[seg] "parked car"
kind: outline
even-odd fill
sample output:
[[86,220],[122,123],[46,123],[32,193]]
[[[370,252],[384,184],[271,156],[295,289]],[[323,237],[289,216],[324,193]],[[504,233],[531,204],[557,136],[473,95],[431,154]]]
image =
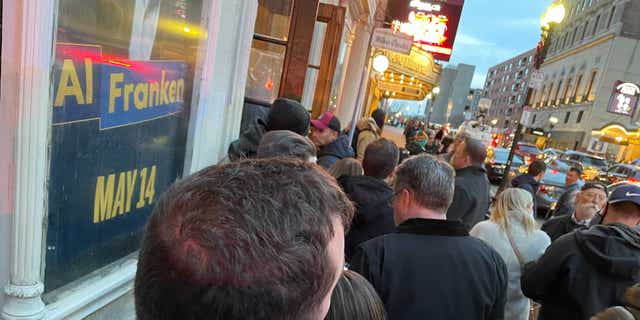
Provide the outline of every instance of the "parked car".
[[[488,154],[488,156],[485,165],[487,172],[488,177],[491,182],[496,184],[501,182],[503,177],[507,162],[510,149],[498,148],[493,148]],[[519,156],[514,154],[511,167],[511,172],[516,172],[524,163],[523,159]]]
[[623,181],[636,182],[640,181],[640,167],[630,164],[618,164],[611,166],[607,171],[599,173],[597,180],[598,180],[606,184],[612,184]]
[[543,157],[542,151],[541,151],[533,144],[529,143],[519,142],[517,147],[515,151],[515,154],[519,155],[524,161],[527,165],[534,161],[538,159],[542,159]]
[[548,159],[555,160],[559,158],[564,154],[564,152],[558,149],[550,148],[548,148],[542,151],[542,152],[545,159]]
[[575,151],[567,151],[559,158],[562,160],[570,160],[581,163],[583,166],[583,177],[587,180],[596,180],[599,175],[607,171],[608,167],[608,163],[604,158],[591,155],[586,153]]
[[[540,183],[542,183],[536,195],[538,215],[542,217],[548,216],[548,212],[554,209],[558,199],[564,192],[566,188],[566,175],[570,168],[575,167],[582,170],[583,168],[581,164],[575,161],[557,159],[559,160],[546,160],[547,165],[547,169],[543,178]],[[528,172],[528,168],[526,165],[521,167],[518,171],[522,174]],[[580,183],[584,183],[582,180]]]

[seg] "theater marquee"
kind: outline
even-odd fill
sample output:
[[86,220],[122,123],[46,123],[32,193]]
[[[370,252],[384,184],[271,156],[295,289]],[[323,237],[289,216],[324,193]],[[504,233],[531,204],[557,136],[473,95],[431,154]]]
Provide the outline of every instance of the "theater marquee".
[[430,1],[418,0],[391,0],[388,9],[387,21],[392,24],[392,29],[406,34],[413,37],[415,43],[424,50],[432,54],[436,60],[449,61],[452,53],[456,35],[462,11],[464,0],[434,0]]

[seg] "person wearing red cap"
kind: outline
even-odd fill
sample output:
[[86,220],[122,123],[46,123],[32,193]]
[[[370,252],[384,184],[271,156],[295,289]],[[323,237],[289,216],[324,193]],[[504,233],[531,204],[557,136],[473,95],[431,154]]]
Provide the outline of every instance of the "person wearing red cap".
[[340,121],[330,112],[326,112],[318,119],[311,121],[312,130],[310,136],[310,138],[318,148],[318,164],[327,169],[328,169],[339,160],[345,158],[354,157],[354,152],[350,144],[347,136],[341,134],[341,128]]

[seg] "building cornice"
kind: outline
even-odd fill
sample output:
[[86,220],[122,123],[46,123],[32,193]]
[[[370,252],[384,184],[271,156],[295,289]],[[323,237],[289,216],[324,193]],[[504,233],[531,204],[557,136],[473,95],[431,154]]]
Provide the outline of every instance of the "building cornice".
[[566,52],[546,60],[542,65],[542,67],[547,66],[561,60],[584,51],[613,39],[616,37],[615,34],[608,34],[601,37],[591,42],[570,50]]

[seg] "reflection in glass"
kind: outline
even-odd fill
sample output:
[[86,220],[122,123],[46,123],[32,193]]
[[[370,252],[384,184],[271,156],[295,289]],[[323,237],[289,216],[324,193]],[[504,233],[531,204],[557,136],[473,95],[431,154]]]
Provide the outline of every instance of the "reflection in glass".
[[254,99],[270,103],[276,99],[279,91],[286,47],[282,45],[274,44],[254,39],[252,44],[247,80],[245,97]]
[[275,38],[281,39],[286,41],[288,36],[291,18],[292,6],[292,0],[259,0],[259,5],[255,28],[255,33],[258,34],[268,36]]

